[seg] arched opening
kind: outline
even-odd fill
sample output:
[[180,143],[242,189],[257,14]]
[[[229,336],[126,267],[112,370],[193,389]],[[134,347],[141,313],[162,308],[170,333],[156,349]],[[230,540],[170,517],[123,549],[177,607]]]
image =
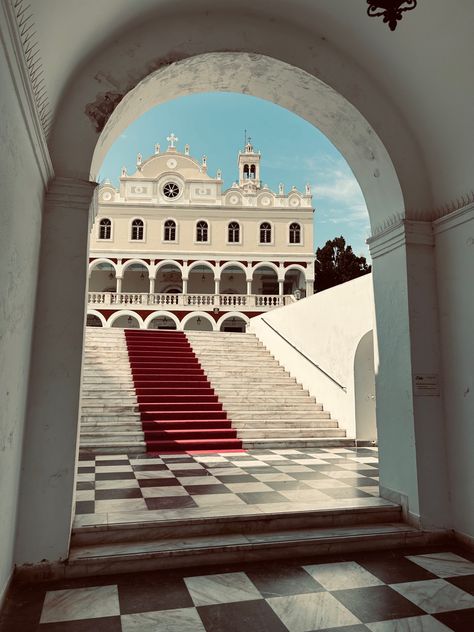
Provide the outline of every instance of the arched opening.
[[136,241],[142,241],[144,238],[144,224],[143,220],[139,219],[133,219],[131,226],[131,240]]
[[207,314],[203,313],[198,313],[185,317],[183,320],[183,330],[188,331],[214,331],[214,322],[211,317]]
[[355,407],[356,429],[356,437],[358,441],[365,442],[369,441],[373,442],[377,441],[375,389],[374,346],[373,331],[371,330],[364,335],[359,342],[354,357],[354,385]]
[[113,318],[109,321],[110,327],[117,328],[125,329],[136,328],[141,328],[141,324],[139,320],[138,316],[130,313],[125,313]]
[[178,329],[178,325],[176,317],[174,315],[165,313],[161,313],[153,316],[151,318],[147,319],[146,326],[147,329],[174,330]]
[[242,267],[235,265],[228,265],[221,270],[220,285],[220,294],[226,295],[227,294],[247,294],[246,273]]
[[214,270],[210,264],[203,262],[190,268],[188,280],[188,294],[213,294],[215,291],[214,274]]
[[286,295],[292,295],[301,298],[305,296],[306,292],[305,281],[306,283],[305,273],[301,269],[297,268],[290,268],[286,270],[284,280],[284,288],[283,293]]
[[122,284],[122,293],[149,293],[149,275],[147,266],[143,263],[133,263],[124,268]]
[[278,295],[279,291],[278,276],[276,270],[272,267],[268,265],[263,265],[256,268],[253,273],[252,282],[252,294],[261,295]]
[[237,315],[233,314],[225,317],[221,322],[219,330],[222,332],[227,332],[244,333],[246,330],[246,325],[248,321],[242,316]]
[[158,268],[156,275],[155,288],[155,293],[182,293],[183,285],[181,268],[176,264],[172,263],[168,263]]
[[102,321],[98,315],[90,313],[87,314],[86,322],[86,326],[89,327],[102,327],[103,325]]
[[89,292],[116,292],[117,284],[115,266],[109,262],[102,261],[95,264],[93,263],[90,269],[88,287]]

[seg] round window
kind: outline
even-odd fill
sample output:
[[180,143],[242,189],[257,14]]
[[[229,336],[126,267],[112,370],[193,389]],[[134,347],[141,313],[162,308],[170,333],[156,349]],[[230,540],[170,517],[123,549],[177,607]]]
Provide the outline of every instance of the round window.
[[180,191],[179,187],[176,183],[172,182],[167,182],[163,187],[163,193],[166,197],[171,199],[175,198],[179,195]]

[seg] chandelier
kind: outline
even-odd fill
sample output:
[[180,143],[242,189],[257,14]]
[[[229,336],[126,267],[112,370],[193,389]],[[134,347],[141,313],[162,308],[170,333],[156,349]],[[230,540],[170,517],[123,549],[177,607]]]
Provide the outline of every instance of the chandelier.
[[404,12],[414,9],[417,5],[417,0],[367,0],[368,7],[367,12],[370,17],[383,17],[383,22],[388,24],[391,31],[395,30],[398,22],[402,19]]

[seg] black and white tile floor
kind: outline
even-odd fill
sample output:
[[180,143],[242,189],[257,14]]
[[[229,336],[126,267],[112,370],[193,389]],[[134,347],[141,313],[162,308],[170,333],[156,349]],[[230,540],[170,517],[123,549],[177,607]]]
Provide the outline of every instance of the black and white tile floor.
[[349,632],[472,632],[474,628],[474,556],[458,549],[442,550],[438,548],[352,555],[285,562],[272,562],[99,577],[95,577],[28,586],[14,585],[7,599],[1,632],[257,632],[312,632],[316,631]]
[[138,518],[151,510],[157,518],[161,512],[182,512],[183,518],[192,514],[194,510],[199,510],[201,516],[207,508],[211,516],[219,508],[231,508],[236,513],[245,513],[252,507],[280,510],[309,505],[313,507],[366,505],[379,502],[377,448],[330,448],[326,449],[293,449],[257,450],[196,455],[179,454],[156,457],[149,455],[82,455],[79,461],[76,498],[76,524],[87,524],[107,515],[119,517],[131,511]]

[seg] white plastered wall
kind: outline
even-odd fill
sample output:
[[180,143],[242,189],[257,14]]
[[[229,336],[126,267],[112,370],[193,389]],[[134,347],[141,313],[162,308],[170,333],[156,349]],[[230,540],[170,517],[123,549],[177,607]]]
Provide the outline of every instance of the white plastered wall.
[[[258,337],[284,367],[324,406],[346,431],[348,437],[355,438],[356,434],[354,369],[354,358],[360,339],[374,327],[372,278],[370,274],[306,298],[290,305],[251,319],[248,329]],[[335,380],[336,384],[282,339],[271,326]]]

